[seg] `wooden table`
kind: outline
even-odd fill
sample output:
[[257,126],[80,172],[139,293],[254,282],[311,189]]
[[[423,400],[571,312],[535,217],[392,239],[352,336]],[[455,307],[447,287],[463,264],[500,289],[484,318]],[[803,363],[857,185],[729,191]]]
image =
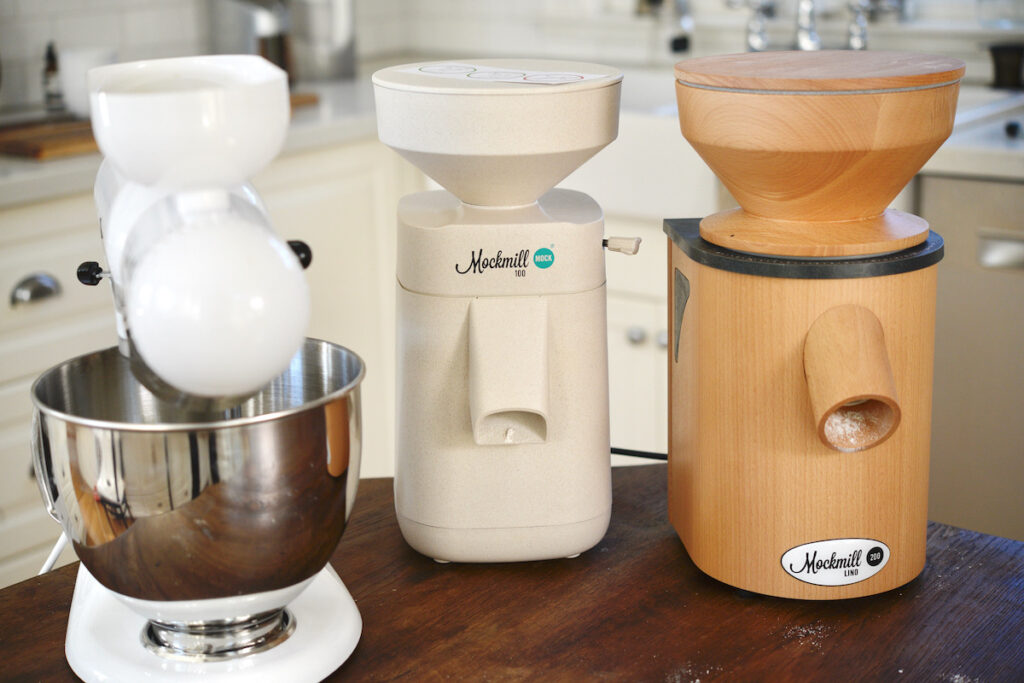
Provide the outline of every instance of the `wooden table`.
[[[614,473],[614,508],[610,530],[600,545],[576,559],[506,565],[439,565],[411,550],[402,540],[394,517],[391,479],[363,480],[349,527],[332,560],[357,602],[365,624],[357,650],[331,680],[628,680],[687,681],[852,680],[976,682],[1024,680],[1024,543],[935,524],[929,526],[927,567],[918,579],[885,595],[835,602],[809,602],[769,598],[737,590],[705,576],[691,563],[666,517],[664,465],[616,469]],[[0,678],[7,680],[75,680],[63,656],[63,642],[76,565],[0,590]]]

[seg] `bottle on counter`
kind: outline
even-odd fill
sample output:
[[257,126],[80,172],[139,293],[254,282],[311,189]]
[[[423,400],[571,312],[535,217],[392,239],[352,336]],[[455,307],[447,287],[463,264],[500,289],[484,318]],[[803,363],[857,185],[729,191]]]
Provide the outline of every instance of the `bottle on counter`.
[[59,67],[55,44],[51,41],[47,45],[45,56],[45,64],[42,76],[42,81],[46,112],[60,112],[64,109],[62,93],[59,76]]

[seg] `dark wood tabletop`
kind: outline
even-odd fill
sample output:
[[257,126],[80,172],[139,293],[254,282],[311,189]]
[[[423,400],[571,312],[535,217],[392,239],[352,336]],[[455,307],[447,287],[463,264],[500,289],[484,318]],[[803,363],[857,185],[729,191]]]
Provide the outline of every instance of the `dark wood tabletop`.
[[[738,590],[707,577],[694,566],[667,520],[664,464],[614,470],[614,506],[610,529],[600,544],[575,559],[503,565],[440,565],[407,547],[395,522],[391,479],[363,480],[350,525],[331,561],[356,600],[365,624],[355,652],[330,680],[454,680],[847,681],[851,680],[976,682],[1024,680],[1024,543],[932,523],[928,530],[928,560],[923,575],[904,587],[876,596],[842,601],[816,602],[770,598]],[[0,678],[7,680],[75,680],[62,651],[76,568],[72,565],[0,591]]]

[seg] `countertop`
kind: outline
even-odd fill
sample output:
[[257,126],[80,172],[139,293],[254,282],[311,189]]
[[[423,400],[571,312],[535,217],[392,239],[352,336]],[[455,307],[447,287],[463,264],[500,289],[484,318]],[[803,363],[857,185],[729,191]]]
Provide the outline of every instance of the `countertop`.
[[[299,84],[293,90],[298,93],[316,93],[319,99],[318,103],[295,108],[282,154],[360,139],[376,137],[376,130],[372,86],[368,77],[347,81]],[[45,200],[68,194],[91,191],[101,159],[99,153],[46,161],[39,161],[0,155],[0,208],[27,202]]]
[[976,86],[963,86],[956,121],[952,135],[925,165],[921,173],[979,178],[1024,181],[1024,133],[1012,138],[1005,133],[1006,122],[1013,120],[1024,126],[1024,92],[987,88]]
[[[738,590],[706,577],[692,563],[666,517],[665,465],[614,469],[612,522],[605,539],[576,559],[501,565],[440,565],[410,549],[400,536],[393,509],[392,479],[363,480],[351,520],[331,561],[356,600],[365,624],[357,650],[330,680],[597,680],[707,681],[736,680],[1020,681],[1024,668],[1024,543],[932,523],[928,527],[928,560],[923,573],[908,585],[881,595],[843,601],[804,601],[770,598]],[[75,680],[63,656],[64,635],[77,565],[71,565],[0,591],[4,629],[0,644],[3,677],[20,680]]]

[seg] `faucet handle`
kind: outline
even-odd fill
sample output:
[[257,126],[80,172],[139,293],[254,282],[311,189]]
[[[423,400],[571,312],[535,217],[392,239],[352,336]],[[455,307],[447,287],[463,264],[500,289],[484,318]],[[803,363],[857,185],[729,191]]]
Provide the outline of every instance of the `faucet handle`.
[[863,50],[867,48],[867,13],[871,5],[871,0],[850,0],[848,3],[848,8],[851,14],[848,29],[848,48],[852,50]]
[[816,29],[816,8],[814,0],[798,0],[797,9],[797,21],[796,44],[797,49],[811,51],[821,49],[821,41]]
[[733,9],[749,8],[752,12],[747,24],[746,42],[748,51],[755,52],[766,50],[768,46],[765,23],[766,19],[774,17],[775,11],[775,0],[724,0],[726,7]]

